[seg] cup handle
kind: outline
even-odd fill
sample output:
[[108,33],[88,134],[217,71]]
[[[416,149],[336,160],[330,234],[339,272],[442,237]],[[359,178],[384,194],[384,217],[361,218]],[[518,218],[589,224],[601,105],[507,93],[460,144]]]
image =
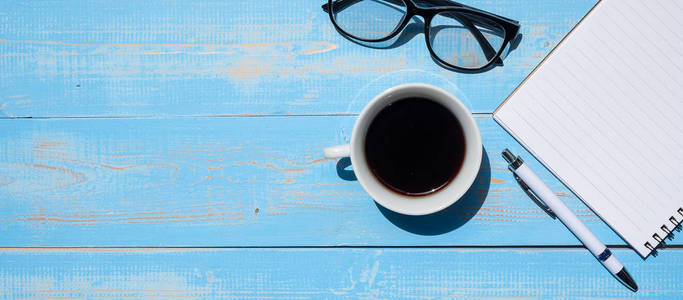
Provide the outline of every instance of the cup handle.
[[328,147],[323,150],[324,156],[327,158],[339,158],[350,157],[350,146],[351,145],[348,144],[344,145],[340,145],[336,146]]

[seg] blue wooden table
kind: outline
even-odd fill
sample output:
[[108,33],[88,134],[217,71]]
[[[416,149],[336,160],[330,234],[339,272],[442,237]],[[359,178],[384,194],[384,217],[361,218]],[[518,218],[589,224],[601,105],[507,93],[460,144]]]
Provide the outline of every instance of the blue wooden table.
[[[377,50],[353,44],[336,33],[320,6],[324,0],[258,1],[5,1],[0,4],[0,248],[0,298],[139,298],[404,298],[539,297],[672,298],[683,294],[683,244],[676,238],[659,256],[642,259],[491,119],[491,113],[586,13],[596,0],[471,0],[463,2],[521,21],[523,39],[501,67],[479,74],[462,74],[445,70],[432,63],[420,34],[397,49]],[[372,97],[388,87],[407,82],[424,82],[439,86],[458,96],[473,112],[483,135],[485,157],[476,183],[462,200],[439,214],[422,217],[400,216],[376,205],[353,178],[349,168],[322,157],[321,148],[347,141],[356,115]],[[562,224],[550,218],[518,189],[499,153],[507,147],[522,155],[603,241],[612,246],[642,288],[636,295],[616,282]]]

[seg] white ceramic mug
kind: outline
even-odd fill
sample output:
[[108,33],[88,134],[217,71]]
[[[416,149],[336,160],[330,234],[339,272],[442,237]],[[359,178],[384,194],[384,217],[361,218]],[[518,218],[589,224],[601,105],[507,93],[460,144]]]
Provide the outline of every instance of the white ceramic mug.
[[[415,83],[410,83],[390,88],[374,98],[363,110],[355,123],[350,144],[331,147],[324,149],[324,155],[328,158],[335,158],[350,157],[355,175],[362,186],[375,201],[384,207],[395,212],[407,215],[426,215],[445,209],[460,199],[472,185],[479,171],[482,158],[482,143],[480,133],[475,121],[467,107],[454,96],[443,90],[431,85]],[[449,109],[456,117],[463,129],[465,140],[465,154],[463,164],[454,178],[447,186],[427,195],[417,196],[409,196],[398,193],[381,184],[369,168],[366,159],[364,144],[368,127],[379,112],[388,105],[398,100],[410,97],[416,97],[429,99],[438,103]]]

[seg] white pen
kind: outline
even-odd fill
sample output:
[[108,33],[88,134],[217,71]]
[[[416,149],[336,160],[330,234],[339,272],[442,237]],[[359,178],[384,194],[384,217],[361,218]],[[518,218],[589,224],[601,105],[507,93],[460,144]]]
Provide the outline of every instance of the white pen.
[[607,270],[611,273],[623,284],[633,291],[637,291],[638,288],[635,282],[623,266],[611,252],[585,225],[549,188],[528,166],[520,157],[516,157],[506,148],[503,153],[503,157],[509,164],[509,168],[514,174],[516,179],[528,195],[543,209],[554,218],[557,217],[586,247],[604,266]]

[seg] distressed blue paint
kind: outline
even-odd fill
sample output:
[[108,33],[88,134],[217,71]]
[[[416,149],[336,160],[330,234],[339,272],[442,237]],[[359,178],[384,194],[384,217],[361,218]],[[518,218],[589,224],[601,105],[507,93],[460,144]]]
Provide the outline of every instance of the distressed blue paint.
[[510,298],[517,297],[578,299],[583,297],[654,299],[675,299],[683,293],[683,278],[679,275],[683,264],[683,250],[666,251],[659,257],[644,262],[633,251],[619,250],[614,252],[627,267],[641,289],[635,294],[621,285],[584,249],[565,250],[499,249],[454,250],[450,249],[227,249],[194,250],[137,249],[91,250],[2,250],[0,254],[0,296],[10,298],[84,297],[187,298],[273,298],[426,299],[491,297]]
[[269,117],[141,119],[80,119],[0,120],[0,246],[263,246],[318,245],[578,245],[578,241],[557,221],[550,218],[517,187],[500,155],[505,146],[521,154],[607,244],[624,244],[618,237],[527,153],[487,115],[478,115],[477,119],[489,161],[466,200],[437,216],[414,219],[381,211],[355,181],[346,181],[338,175],[335,161],[322,159],[321,148],[345,142],[355,117]]
[[[489,161],[466,200],[436,216],[414,219],[391,214],[377,207],[356,182],[341,179],[334,161],[321,159],[320,148],[347,141],[354,117],[283,117],[289,114],[355,114],[378,92],[404,82],[429,82],[454,93],[474,111],[490,113],[594,4],[596,0],[465,0],[461,1],[522,21],[523,43],[506,60],[506,66],[481,74],[458,74],[438,68],[429,58],[421,35],[392,50],[373,50],[350,43],[333,31],[317,0],[271,1],[123,1],[5,1],[0,4],[0,117],[59,117],[45,120],[0,120],[0,246],[16,247],[27,246],[323,246],[346,245],[392,246],[483,245],[523,245],[531,248],[486,249],[0,249],[0,298],[86,297],[289,298],[350,298],[539,297],[672,298],[681,295],[681,250],[669,250],[644,262],[631,250],[615,250],[615,254],[629,268],[642,289],[635,295],[621,286],[583,249],[533,249],[539,245],[578,245],[578,241],[558,222],[549,218],[518,189],[498,154],[506,146],[523,155],[604,242],[623,245],[620,239],[486,115],[477,115]],[[278,117],[186,118],[203,115],[283,115]],[[95,117],[108,116],[135,117],[123,119],[58,119],[67,116]]]
[[491,112],[523,79],[592,6],[596,0],[468,0],[463,2],[519,20],[525,36],[519,48],[507,58],[505,67],[481,74],[458,74],[439,68],[429,57],[421,34],[400,47],[389,50],[374,50],[351,43],[335,32],[320,6],[325,0],[265,1],[203,1],[199,3],[183,1],[124,1],[2,1],[0,8],[0,117],[111,116],[160,116],[238,114],[323,114],[357,112],[371,95],[396,84],[415,81],[437,84],[460,95],[474,112]]

